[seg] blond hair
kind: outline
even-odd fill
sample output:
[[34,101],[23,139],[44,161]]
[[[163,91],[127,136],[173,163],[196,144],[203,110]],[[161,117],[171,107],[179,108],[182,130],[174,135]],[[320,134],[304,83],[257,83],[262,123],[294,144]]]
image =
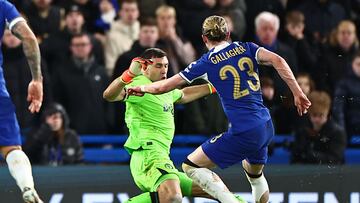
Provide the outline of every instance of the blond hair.
[[348,20],[344,20],[340,21],[336,28],[330,33],[329,41],[330,45],[335,46],[339,45],[339,43],[337,39],[337,35],[340,30],[345,27],[345,28],[349,28],[353,30],[355,37],[354,45],[357,47],[359,46],[359,41],[357,37],[356,30],[356,26],[352,21]]
[[155,12],[157,17],[164,13],[168,12],[169,13],[174,17],[176,17],[176,11],[174,7],[166,5],[163,5],[159,7],[155,10],[157,11]]
[[210,41],[215,41],[219,42],[225,40],[228,34],[228,27],[225,18],[221,17],[222,16],[212,15],[214,16],[207,17],[204,21],[202,25],[202,34],[207,37]]

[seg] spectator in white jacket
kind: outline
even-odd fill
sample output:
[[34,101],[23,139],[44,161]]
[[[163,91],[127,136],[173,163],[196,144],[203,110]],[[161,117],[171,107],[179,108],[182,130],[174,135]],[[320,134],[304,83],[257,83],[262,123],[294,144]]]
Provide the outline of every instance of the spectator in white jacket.
[[106,33],[105,52],[105,61],[107,73],[109,76],[112,75],[115,63],[118,57],[122,54],[130,49],[134,41],[138,39],[140,28],[140,24],[138,20],[139,14],[138,4],[136,0],[122,0],[121,2],[120,9],[118,13],[119,19],[115,21],[111,25],[110,30]]

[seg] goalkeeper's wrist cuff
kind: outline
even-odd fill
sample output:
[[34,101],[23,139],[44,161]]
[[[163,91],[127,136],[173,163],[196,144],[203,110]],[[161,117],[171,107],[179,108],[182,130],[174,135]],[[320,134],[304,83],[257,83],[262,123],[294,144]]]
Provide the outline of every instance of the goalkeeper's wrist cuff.
[[132,79],[136,76],[129,70],[125,70],[127,71],[124,71],[120,78],[123,83],[128,84],[132,82]]
[[207,84],[209,88],[210,94],[216,93],[217,92],[214,86],[209,83]]

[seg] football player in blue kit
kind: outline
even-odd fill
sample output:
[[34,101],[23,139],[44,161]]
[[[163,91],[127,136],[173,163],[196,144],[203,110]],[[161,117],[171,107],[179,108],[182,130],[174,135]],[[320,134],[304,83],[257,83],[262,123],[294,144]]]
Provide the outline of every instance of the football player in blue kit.
[[[42,203],[42,202],[34,188],[34,184],[31,166],[29,159],[22,150],[21,145],[20,131],[15,113],[15,108],[6,89],[2,66],[3,62],[3,57],[0,49],[0,150],[8,165],[10,173],[16,181],[22,192],[22,198],[27,203]],[[32,113],[39,112],[42,102],[43,95],[42,76],[40,66],[40,52],[36,37],[28,26],[25,20],[20,15],[16,8],[6,0],[0,0],[0,37],[1,39],[7,26],[11,32],[22,41],[23,50],[28,62],[32,76],[32,81],[29,83],[27,100],[30,102],[29,109]]]
[[209,51],[196,61],[192,63],[183,71],[171,78],[143,86],[128,89],[129,94],[141,96],[145,93],[160,94],[171,90],[186,83],[190,83],[196,79],[201,78],[209,81],[215,88],[221,100],[226,115],[229,121],[229,130],[208,140],[188,156],[182,167],[186,174],[209,194],[223,203],[236,203],[237,201],[219,177],[209,169],[215,167],[226,168],[241,161],[247,177],[251,185],[254,201],[263,203],[269,201],[269,188],[263,173],[263,168],[267,161],[268,146],[274,134],[273,124],[268,110],[263,104],[258,72],[258,64],[272,65],[287,84],[292,92],[299,115],[306,113],[311,103],[300,88],[290,68],[284,59],[278,55],[265,49],[253,43],[245,42],[228,42],[229,32],[225,19],[219,16],[210,16],[203,21],[202,32],[202,38]]

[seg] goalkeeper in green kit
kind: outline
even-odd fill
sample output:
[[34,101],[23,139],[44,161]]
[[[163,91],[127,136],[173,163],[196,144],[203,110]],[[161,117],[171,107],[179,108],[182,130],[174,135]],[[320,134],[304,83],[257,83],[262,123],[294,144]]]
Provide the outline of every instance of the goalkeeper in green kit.
[[[133,59],[129,69],[113,81],[104,92],[103,97],[109,101],[122,101],[126,103],[125,121],[129,130],[129,137],[124,146],[127,151],[131,154],[130,169],[133,177],[136,184],[144,193],[130,199],[126,202],[133,203],[181,203],[183,196],[211,197],[206,193],[189,178],[183,173],[178,171],[175,167],[169,156],[171,143],[173,139],[175,127],[174,122],[174,103],[187,103],[217,91],[209,84],[199,85],[188,87],[180,90],[176,89],[170,92],[158,95],[146,94],[142,97],[134,96],[128,96],[126,89],[128,87],[144,85],[161,80],[166,79],[168,68],[168,60],[165,52],[160,49],[155,48],[151,48],[146,50],[140,57]],[[239,196],[239,202],[244,202]]]

